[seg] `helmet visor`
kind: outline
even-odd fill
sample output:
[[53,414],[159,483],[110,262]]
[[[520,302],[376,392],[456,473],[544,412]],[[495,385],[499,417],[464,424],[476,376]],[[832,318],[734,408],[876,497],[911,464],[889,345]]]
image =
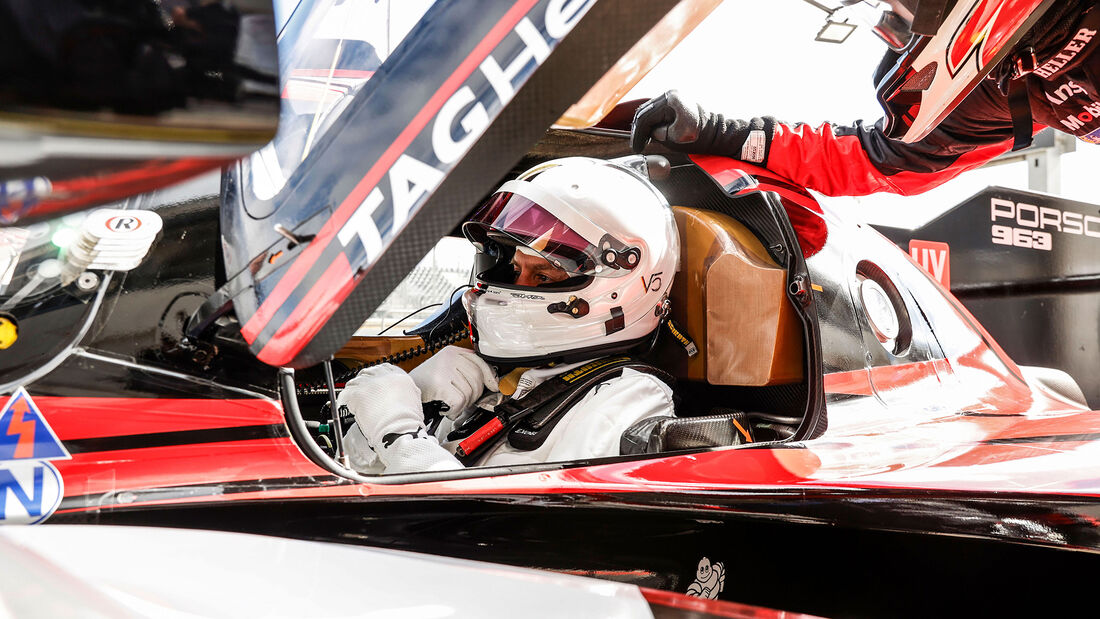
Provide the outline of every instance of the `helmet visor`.
[[479,244],[497,243],[524,249],[525,253],[534,253],[547,260],[550,265],[564,271],[570,276],[593,276],[604,269],[598,267],[598,249],[593,243],[537,203],[516,194],[502,192],[493,196],[474,218],[463,226],[463,233],[473,242]]

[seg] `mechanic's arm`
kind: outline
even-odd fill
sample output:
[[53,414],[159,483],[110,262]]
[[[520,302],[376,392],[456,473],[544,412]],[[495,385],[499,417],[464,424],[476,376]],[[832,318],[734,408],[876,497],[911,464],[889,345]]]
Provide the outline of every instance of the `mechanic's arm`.
[[742,121],[707,112],[671,91],[644,103],[636,112],[632,134],[632,147],[639,152],[650,138],[678,151],[727,156],[764,166],[791,181],[827,195],[863,195],[882,191],[907,195],[924,192],[986,162],[1012,148],[1012,125],[1007,103],[992,81],[986,80],[922,141],[910,144],[885,137],[880,123],[868,127],[859,121],[848,127],[825,123],[815,128],[801,123],[783,123],[769,116]]
[[420,390],[406,372],[390,364],[382,364],[364,370],[348,382],[337,400],[338,406],[346,406],[353,414],[370,450],[376,454],[386,473],[401,473],[458,469],[463,465],[450,453],[440,445],[437,439],[428,432],[425,426]]
[[551,462],[620,455],[620,440],[623,433],[640,420],[659,415],[674,416],[673,392],[668,385],[651,375],[625,368],[621,377],[612,379],[593,388],[575,405],[571,408],[547,440],[550,445],[546,461]]

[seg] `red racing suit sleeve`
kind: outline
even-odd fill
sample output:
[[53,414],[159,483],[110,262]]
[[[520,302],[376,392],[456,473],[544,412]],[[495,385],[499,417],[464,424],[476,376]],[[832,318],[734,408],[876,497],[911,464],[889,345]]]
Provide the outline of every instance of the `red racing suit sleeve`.
[[882,120],[869,127],[859,120],[849,127],[825,123],[815,128],[803,123],[793,124],[776,122],[766,156],[765,167],[790,180],[828,196],[861,195],[880,192],[914,195],[935,187],[1008,151],[1013,143],[1012,123],[1007,101],[991,80],[984,80],[940,125],[921,141],[910,144],[887,138],[882,131]]

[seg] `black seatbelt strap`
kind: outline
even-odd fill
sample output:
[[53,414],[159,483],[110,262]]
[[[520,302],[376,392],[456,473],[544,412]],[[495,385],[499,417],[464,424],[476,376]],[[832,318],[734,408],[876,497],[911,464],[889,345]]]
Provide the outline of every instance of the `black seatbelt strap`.
[[1017,151],[1029,147],[1033,141],[1033,120],[1027,87],[1026,78],[1012,81],[1009,86],[1008,101],[1009,109],[1011,114],[1014,140],[1012,151]]
[[1006,94],[1012,122],[1013,134],[1013,152],[1026,148],[1032,144],[1033,138],[1033,120],[1028,92],[1027,76],[1035,70],[1037,63],[1033,48],[1027,47],[1008,59],[1010,70],[1004,72],[998,86],[1002,93]]
[[[456,427],[447,437],[448,441],[461,440],[455,454],[463,464],[468,464],[508,435],[509,443],[519,449],[533,449],[540,445],[561,416],[592,387],[606,379],[618,375],[627,367],[656,374],[663,371],[628,357],[611,357],[596,360],[547,379],[519,400],[507,400],[491,411],[480,409]],[[523,421],[533,414],[535,417],[515,443],[509,435]],[[671,383],[673,379],[666,374],[660,378]]]
[[657,368],[638,361],[630,361],[602,368],[592,374],[575,378],[571,388],[520,419],[508,433],[508,443],[515,449],[530,451],[541,447],[563,416],[594,387],[605,380],[621,376],[624,369],[631,369],[654,376],[672,386],[674,380],[669,374]]

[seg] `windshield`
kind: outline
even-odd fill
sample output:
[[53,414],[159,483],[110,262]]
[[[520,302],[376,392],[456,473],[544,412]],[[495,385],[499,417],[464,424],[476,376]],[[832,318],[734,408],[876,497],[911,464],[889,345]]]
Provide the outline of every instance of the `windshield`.
[[474,248],[465,238],[443,237],[436,244],[377,308],[356,332],[355,336],[373,336],[385,333],[400,335],[406,330],[419,326],[442,305],[441,301],[452,297],[456,291],[469,286],[471,272],[474,266]]
[[0,312],[11,313],[23,307],[32,305],[52,291],[60,287],[65,257],[63,250],[77,235],[87,212],[79,212],[49,221],[22,228],[13,227],[0,229]]
[[377,0],[369,2],[349,2],[342,0],[308,0],[301,3],[290,17],[279,38],[281,110],[278,134],[274,140],[243,163],[242,169],[246,183],[255,199],[267,200],[278,194],[299,164],[306,159],[323,134],[344,111],[349,103],[399,45],[432,5],[435,0]]
[[10,227],[0,229],[0,322],[11,326],[5,337],[0,338],[0,391],[10,388],[14,381],[27,381],[31,373],[57,357],[60,352],[74,344],[92,314],[98,294],[108,282],[110,274],[75,268],[80,263],[75,256],[80,247],[75,247],[84,221],[92,211],[75,213],[23,228]]

